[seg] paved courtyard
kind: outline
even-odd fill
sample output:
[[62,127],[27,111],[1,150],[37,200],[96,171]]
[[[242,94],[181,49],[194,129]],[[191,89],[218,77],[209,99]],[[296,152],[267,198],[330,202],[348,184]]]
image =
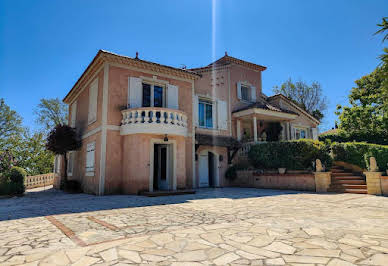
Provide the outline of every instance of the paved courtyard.
[[23,198],[0,199],[0,265],[127,265],[133,264],[156,265],[388,265],[388,198],[367,195],[298,193],[289,191],[229,188],[199,190],[197,194],[154,198],[124,195],[99,197],[81,194],[66,194],[53,190],[31,191]]

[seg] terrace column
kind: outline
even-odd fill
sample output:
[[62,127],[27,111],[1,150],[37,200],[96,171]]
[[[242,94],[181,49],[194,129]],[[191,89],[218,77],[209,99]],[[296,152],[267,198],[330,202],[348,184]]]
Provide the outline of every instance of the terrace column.
[[237,125],[237,134],[236,132],[237,136],[237,140],[239,140],[240,142],[241,138],[241,122],[238,118],[236,121]]
[[286,124],[286,138],[287,140],[291,140],[290,129],[290,124],[288,121]]
[[253,119],[253,123],[254,139],[255,144],[257,141],[257,119],[254,115]]

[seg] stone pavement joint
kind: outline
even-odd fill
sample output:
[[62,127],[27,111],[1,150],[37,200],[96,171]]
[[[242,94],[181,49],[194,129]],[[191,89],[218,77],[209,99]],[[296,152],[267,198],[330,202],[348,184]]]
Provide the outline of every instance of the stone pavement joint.
[[88,216],[90,217],[86,217],[90,220],[101,225],[106,227],[111,230],[115,231],[119,231],[120,229],[117,227],[104,221],[102,221],[92,216]]
[[86,243],[84,242],[76,236],[74,232],[59,221],[54,217],[52,216],[46,216],[45,218],[49,221],[65,234],[68,238],[72,240],[72,241],[80,246],[86,246]]
[[239,188],[223,188],[219,189],[201,189],[194,195],[171,196],[160,198],[150,198],[138,196],[109,196],[99,197],[83,194],[67,194],[57,191],[30,193],[21,198],[0,200],[0,233],[0,265],[117,265],[306,265],[388,265],[388,198],[368,195],[301,193],[291,191],[282,191]]

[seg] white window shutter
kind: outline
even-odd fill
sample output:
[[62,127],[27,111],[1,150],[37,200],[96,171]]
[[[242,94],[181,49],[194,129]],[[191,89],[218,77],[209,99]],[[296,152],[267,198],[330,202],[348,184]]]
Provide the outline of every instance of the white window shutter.
[[226,101],[218,100],[217,103],[217,115],[218,129],[225,130],[227,130],[228,125],[227,120],[228,118],[227,105]]
[[218,106],[217,101],[214,101],[212,105],[212,128],[215,129],[217,128],[217,119],[218,121],[217,117],[218,109],[217,111]]
[[256,87],[252,86],[251,89],[251,100],[252,102],[256,102]]
[[318,132],[317,128],[312,128],[312,138],[315,140],[319,139],[318,138]]
[[97,107],[98,89],[98,78],[96,78],[92,83],[89,88],[89,101],[88,120],[88,124],[95,122],[97,119]]
[[241,82],[238,82],[237,85],[237,95],[238,99],[241,99]]
[[142,80],[139,78],[134,77],[130,77],[129,79],[128,100],[129,108],[135,108],[142,107]]
[[194,97],[193,108],[193,115],[194,125],[197,126],[199,125],[199,118],[198,114],[199,110],[198,108],[199,102],[198,96],[195,95]]
[[173,109],[179,109],[178,102],[178,86],[172,85],[173,84],[168,84],[167,89],[167,100],[168,108]]
[[94,166],[95,160],[94,155],[95,157],[95,142],[92,142],[87,144],[86,162],[86,170],[87,172],[94,171]]
[[76,116],[77,108],[77,102],[75,101],[71,106],[71,118],[70,125],[71,127],[75,127]]

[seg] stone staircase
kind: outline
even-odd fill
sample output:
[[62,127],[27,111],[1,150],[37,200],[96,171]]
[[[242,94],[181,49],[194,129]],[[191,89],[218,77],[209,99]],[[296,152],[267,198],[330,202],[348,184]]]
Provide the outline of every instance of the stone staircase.
[[341,166],[334,165],[331,169],[332,174],[330,188],[329,186],[328,192],[346,193],[367,194],[367,185],[364,176],[360,173],[353,173],[351,170],[345,169]]

